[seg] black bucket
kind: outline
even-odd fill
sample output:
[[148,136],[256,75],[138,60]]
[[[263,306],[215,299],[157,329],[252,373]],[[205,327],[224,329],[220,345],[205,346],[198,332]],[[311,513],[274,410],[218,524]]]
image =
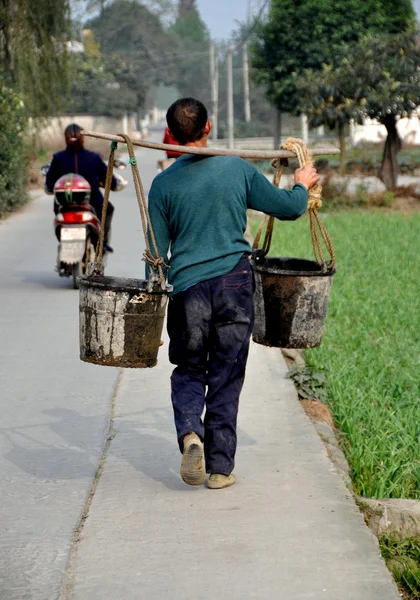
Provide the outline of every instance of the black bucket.
[[148,291],[149,281],[143,280],[98,276],[88,276],[79,279],[80,289],[79,315],[80,319],[80,357],[83,361],[106,366],[143,368],[156,366],[167,301],[167,294],[157,286],[152,292]]
[[319,346],[321,342],[335,268],[331,270],[325,270],[315,261],[293,258],[256,258],[254,255],[253,264],[256,282],[256,289],[254,297],[255,305],[255,323],[253,333],[253,340],[261,345],[283,348],[311,348]]

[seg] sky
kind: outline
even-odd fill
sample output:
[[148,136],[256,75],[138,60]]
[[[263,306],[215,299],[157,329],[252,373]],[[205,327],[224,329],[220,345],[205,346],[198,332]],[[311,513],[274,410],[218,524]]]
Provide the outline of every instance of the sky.
[[[210,30],[212,38],[217,39],[221,38],[226,39],[230,37],[232,30],[237,29],[237,25],[235,21],[246,21],[248,12],[248,0],[197,0],[196,4],[203,20],[207,25]],[[253,1],[250,6],[258,7],[258,2]]]

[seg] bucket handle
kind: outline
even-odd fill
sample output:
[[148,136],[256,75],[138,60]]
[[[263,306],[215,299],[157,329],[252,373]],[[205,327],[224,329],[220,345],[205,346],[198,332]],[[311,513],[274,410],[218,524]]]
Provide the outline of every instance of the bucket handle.
[[[143,255],[143,260],[158,271],[158,282],[163,290],[167,291],[163,267],[167,267],[162,257],[159,256],[157,245],[150,217],[145,193],[138,167],[132,142],[128,135],[124,134],[119,134],[120,137],[124,138],[129,154],[137,200],[139,207],[146,248]],[[94,274],[103,274],[103,250],[105,230],[105,223],[111,188],[114,163],[114,156],[118,143],[113,140],[109,157],[105,186],[104,199],[101,220],[101,229],[95,259]],[[153,288],[154,281],[152,276],[149,288]],[[150,244],[150,240],[153,247],[153,253]]]
[[[330,237],[319,215],[318,210],[322,205],[322,186],[318,183],[309,190],[308,195],[308,211],[313,249],[316,261],[325,270],[335,270],[336,255],[335,250]],[[257,260],[264,258],[270,250],[275,218],[270,216],[265,215],[260,224],[253,242],[253,253]],[[294,152],[298,158],[299,166],[302,168],[308,164],[313,164],[312,154],[302,139],[292,138],[288,138],[280,147],[281,150],[286,150]],[[274,159],[271,164],[276,169],[273,178],[273,185],[279,188],[283,167],[288,165],[288,159]],[[321,234],[330,256],[330,260],[325,262],[319,234]],[[262,248],[259,248],[259,243],[264,227],[266,227]]]

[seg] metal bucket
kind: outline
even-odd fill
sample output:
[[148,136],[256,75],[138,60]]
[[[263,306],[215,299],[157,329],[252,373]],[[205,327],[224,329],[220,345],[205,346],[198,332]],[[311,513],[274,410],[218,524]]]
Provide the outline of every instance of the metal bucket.
[[264,258],[256,260],[254,256],[253,264],[256,282],[256,289],[254,297],[255,309],[255,323],[253,333],[253,340],[261,345],[285,348],[311,348],[319,346],[322,338],[332,282],[335,269],[324,271],[316,261],[293,258]]
[[143,368],[156,366],[167,301],[167,294],[159,288],[149,293],[148,289],[149,281],[143,280],[109,277],[97,275],[79,278],[80,290],[79,312],[80,334],[80,357],[83,361],[106,366]]

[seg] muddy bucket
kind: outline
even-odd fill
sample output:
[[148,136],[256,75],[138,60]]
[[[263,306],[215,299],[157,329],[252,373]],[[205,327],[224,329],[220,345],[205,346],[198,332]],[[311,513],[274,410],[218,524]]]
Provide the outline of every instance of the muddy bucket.
[[156,291],[148,292],[149,282],[145,280],[129,279],[95,275],[80,278],[80,299],[79,303],[80,329],[80,357],[83,361],[106,366],[143,368],[156,366],[168,295],[157,285]]
[[261,345],[285,348],[311,348],[319,346],[321,342],[330,294],[333,276],[335,269],[324,271],[320,265],[314,261],[295,258],[269,258],[253,259],[256,282],[256,289],[254,297],[255,309],[255,323],[253,333],[253,340]]

